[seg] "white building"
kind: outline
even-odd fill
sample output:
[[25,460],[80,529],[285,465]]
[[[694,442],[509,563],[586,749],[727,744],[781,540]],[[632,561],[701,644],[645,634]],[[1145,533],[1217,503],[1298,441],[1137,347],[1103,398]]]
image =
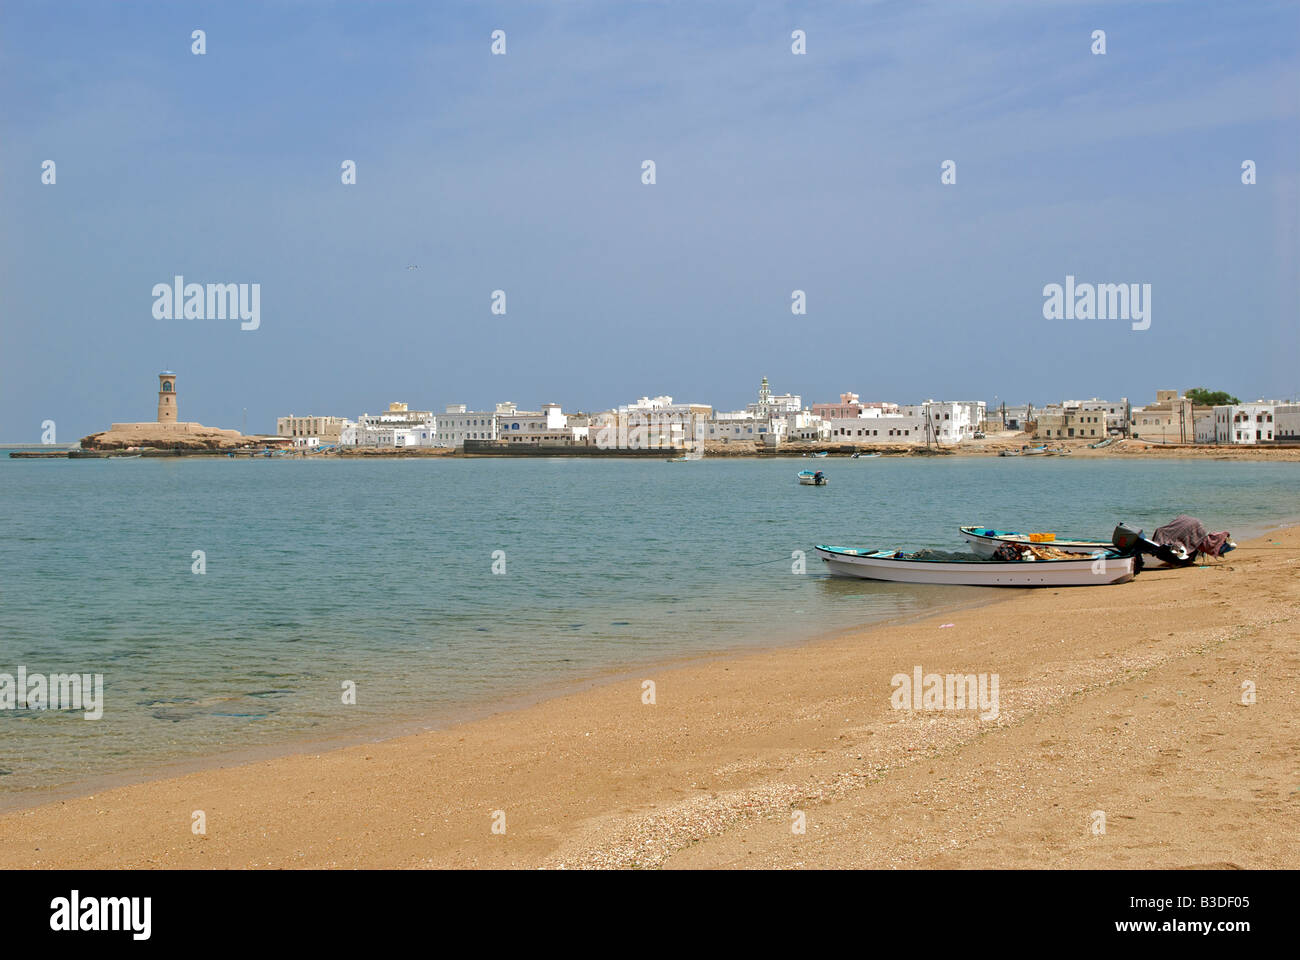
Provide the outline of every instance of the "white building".
[[505,405],[499,405],[496,417],[497,439],[502,442],[517,444],[571,444],[577,442],[585,443],[588,435],[588,426],[584,424],[573,425],[562,411],[559,404],[547,403],[542,405],[542,410],[535,412],[514,410],[511,403],[509,412],[501,410]]
[[828,439],[830,435],[830,423],[824,418],[805,410],[785,414],[785,437],[790,440],[796,440],[819,441]]
[[1253,403],[1214,406],[1213,411],[1215,434],[1213,442],[1223,444],[1248,444],[1277,442],[1275,418],[1277,403],[1258,401]]
[[376,415],[363,413],[355,424],[347,420],[340,431],[340,444],[346,446],[404,447],[429,447],[437,445],[436,422],[434,414],[429,411],[411,411],[405,403],[392,402],[386,411]]
[[[986,416],[986,403],[982,401],[949,401],[939,402],[928,400],[921,404],[900,406],[900,417],[918,417],[923,421],[928,414],[932,422],[931,441],[954,443],[970,439],[978,432]],[[919,442],[927,441],[924,428]]]
[[925,418],[920,415],[898,415],[884,414],[877,410],[873,414],[850,418],[832,418],[827,422],[829,429],[828,440],[844,442],[925,442]]
[[514,412],[514,403],[497,404],[497,412],[468,411],[465,404],[451,404],[446,406],[445,412],[436,416],[436,435],[439,446],[460,447],[466,439],[481,440],[497,440],[497,418],[501,411]]
[[[858,417],[832,417],[827,420],[829,431],[827,439],[841,442],[946,443],[959,443],[972,438],[984,420],[987,405],[982,401],[961,401],[949,402],[927,401],[920,404],[900,405],[895,413],[882,406],[862,406]],[[931,425],[927,432],[927,418]]]
[[596,445],[604,449],[664,449],[685,447],[705,437],[704,425],[713,412],[709,405],[694,403],[676,403],[671,396],[662,395],[651,398],[643,396],[635,402],[598,414],[592,419],[589,435],[594,432]]

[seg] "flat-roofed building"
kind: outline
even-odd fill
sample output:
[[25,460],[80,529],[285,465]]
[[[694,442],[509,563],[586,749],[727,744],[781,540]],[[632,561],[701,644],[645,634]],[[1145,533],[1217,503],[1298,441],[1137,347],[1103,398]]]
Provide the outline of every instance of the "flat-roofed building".
[[1276,442],[1287,443],[1300,443],[1300,404],[1294,403],[1277,404],[1275,411],[1275,431],[1274,438]]
[[1158,390],[1156,402],[1143,407],[1131,408],[1128,419],[1130,436],[1136,439],[1168,443],[1188,443],[1196,441],[1195,424],[1198,417],[1211,413],[1210,406],[1195,405],[1191,399],[1181,395],[1175,390]]
[[586,442],[589,427],[579,420],[573,421],[563,413],[559,404],[547,403],[542,405],[541,411],[517,411],[497,413],[497,440],[510,444],[563,445]]
[[1104,408],[1060,407],[1049,406],[1040,410],[1037,421],[1035,437],[1043,439],[1063,439],[1082,438],[1092,440],[1100,440],[1109,436],[1106,412]]
[[411,411],[405,402],[392,402],[386,411],[373,415],[364,412],[354,425],[344,424],[340,431],[340,446],[407,447],[430,447],[437,446],[436,417],[431,411]]
[[514,412],[513,403],[497,404],[498,411],[491,412],[481,411],[469,411],[466,404],[451,404],[446,406],[445,412],[435,416],[437,440],[439,446],[459,447],[464,445],[464,440],[497,440],[497,412],[503,410]]
[[[931,424],[930,440],[954,443],[971,439],[985,421],[987,406],[984,401],[938,401],[928,400],[920,404],[904,405],[899,408],[899,415],[906,418],[930,418]],[[923,429],[921,442],[926,442]]]
[[300,416],[292,414],[276,419],[276,432],[279,436],[293,438],[314,438],[325,443],[339,443],[343,429],[349,422],[346,418],[330,416]]
[[1216,405],[1213,410],[1216,443],[1248,445],[1278,442],[1276,419],[1277,403],[1262,401],[1252,403],[1225,405]]

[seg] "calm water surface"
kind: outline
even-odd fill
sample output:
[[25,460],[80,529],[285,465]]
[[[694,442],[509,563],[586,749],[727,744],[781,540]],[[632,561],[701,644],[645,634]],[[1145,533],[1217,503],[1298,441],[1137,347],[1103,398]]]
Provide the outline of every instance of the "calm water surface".
[[[2,458],[0,473],[0,671],[104,673],[106,709],[101,721],[50,711],[0,711],[0,802],[31,802],[39,790],[231,751],[357,731],[395,720],[442,717],[614,669],[678,656],[791,640],[984,596],[983,589],[903,586],[828,579],[811,558],[805,575],[793,574],[791,553],[824,542],[858,546],[960,549],[956,527],[968,522],[1106,537],[1118,519],[1151,529],[1184,511],[1240,538],[1300,516],[1300,464],[989,458],[819,460],[832,482],[824,488],[800,487],[794,476],[809,460],[707,460],[681,464],[628,460],[222,460],[24,461]],[[341,703],[343,681],[357,684],[356,706]],[[192,573],[196,549],[206,554],[206,574]]]

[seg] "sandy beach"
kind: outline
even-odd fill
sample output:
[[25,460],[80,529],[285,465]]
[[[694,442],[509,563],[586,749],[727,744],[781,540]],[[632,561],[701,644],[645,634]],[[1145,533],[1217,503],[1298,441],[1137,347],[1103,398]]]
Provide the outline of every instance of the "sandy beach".
[[[1300,682],[1300,526],[1247,542],[1224,561],[1192,569],[1145,571],[1134,583],[1108,588],[1009,592],[995,603],[917,622],[871,627],[807,644],[667,667],[443,730],[314,754],[293,755],[127,786],[0,816],[0,866],[10,868],[579,867],[1155,868],[1188,867],[1294,868],[1300,864],[1300,781],[1295,770]],[[998,675],[997,718],[961,710],[900,710],[891,706],[892,676],[926,672]],[[192,832],[195,811],[203,811],[207,833]],[[654,681],[654,704],[644,703],[644,680]],[[1254,684],[1256,703],[1242,703],[1245,683]]]

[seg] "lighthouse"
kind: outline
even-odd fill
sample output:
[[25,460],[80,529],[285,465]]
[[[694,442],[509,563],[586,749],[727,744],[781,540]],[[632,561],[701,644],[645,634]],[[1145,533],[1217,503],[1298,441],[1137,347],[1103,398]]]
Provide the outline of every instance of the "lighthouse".
[[176,375],[170,371],[165,371],[159,374],[159,387],[157,413],[157,422],[161,424],[166,423],[176,423],[178,414],[175,383]]

